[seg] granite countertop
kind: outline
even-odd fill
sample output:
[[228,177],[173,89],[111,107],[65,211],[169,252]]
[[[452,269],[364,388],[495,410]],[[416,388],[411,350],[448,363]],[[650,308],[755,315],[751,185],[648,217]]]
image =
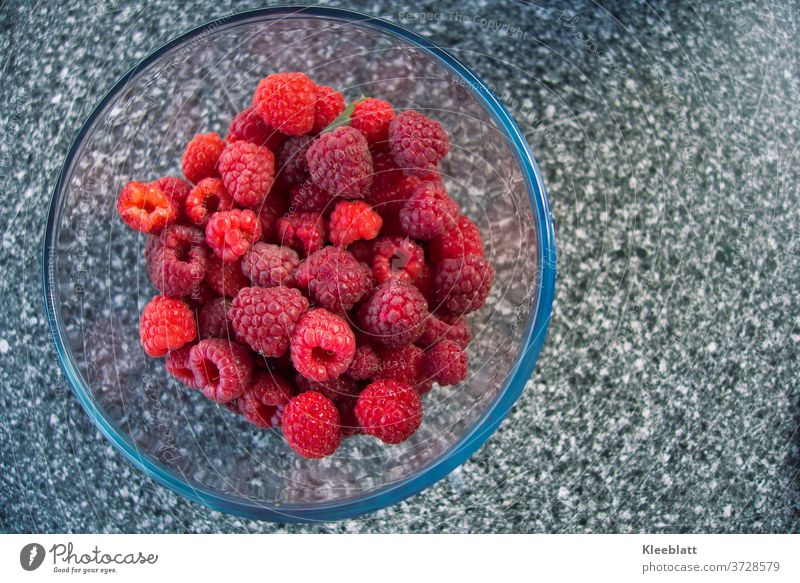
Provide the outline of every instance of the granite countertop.
[[[756,6],[739,1],[696,5],[571,2],[395,2],[376,0],[350,5],[408,26],[452,50],[492,86],[516,116],[538,158],[549,190],[558,234],[559,280],[551,331],[532,380],[499,431],[459,470],[419,495],[374,514],[337,523],[287,526],[249,521],[208,510],[162,488],[129,465],[96,430],[74,397],[57,386],[58,368],[49,339],[40,286],[40,243],[47,203],[69,143],[103,92],[140,58],[179,33],[233,10],[230,2],[205,2],[187,11],[168,1],[83,0],[70,6],[12,0],[0,6],[0,132],[5,138],[0,155],[0,266],[0,527],[1,531],[219,532],[428,532],[797,532],[800,528],[798,408],[800,293],[800,194],[798,58],[798,11],[782,1]],[[235,2],[237,11],[263,3]]]

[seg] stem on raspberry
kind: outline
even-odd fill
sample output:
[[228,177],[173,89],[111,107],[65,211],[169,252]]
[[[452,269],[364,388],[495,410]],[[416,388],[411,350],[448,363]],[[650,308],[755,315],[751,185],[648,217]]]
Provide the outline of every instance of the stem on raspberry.
[[350,103],[333,121],[320,132],[320,135],[332,131],[341,126],[349,124],[355,105],[367,98],[363,94],[360,98]]

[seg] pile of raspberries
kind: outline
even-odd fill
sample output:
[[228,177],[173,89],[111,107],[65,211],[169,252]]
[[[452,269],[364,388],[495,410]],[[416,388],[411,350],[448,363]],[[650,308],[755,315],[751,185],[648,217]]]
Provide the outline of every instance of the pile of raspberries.
[[342,92],[316,84],[302,72],[270,74],[257,85],[251,106],[235,116],[224,139],[214,132],[196,135],[187,145],[180,165],[184,178],[166,176],[151,182],[128,182],[119,195],[116,209],[127,226],[149,235],[144,253],[151,282],[161,292],[144,307],[140,323],[141,344],[149,357],[165,357],[167,372],[260,428],[280,428],[290,447],[307,459],[332,455],[345,437],[364,433],[392,445],[408,439],[422,423],[422,396],[434,386],[456,385],[467,377],[467,347],[472,338],[466,315],[485,304],[495,273],[485,257],[480,231],[448,194],[438,165],[449,150],[448,136],[439,123],[414,110],[395,112],[388,102],[370,96],[346,105]]

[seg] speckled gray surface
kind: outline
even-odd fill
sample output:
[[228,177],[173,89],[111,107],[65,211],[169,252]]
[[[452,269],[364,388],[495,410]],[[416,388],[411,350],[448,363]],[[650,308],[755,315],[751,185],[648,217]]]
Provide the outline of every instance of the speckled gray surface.
[[560,276],[551,332],[532,381],[500,430],[457,472],[421,494],[375,514],[339,523],[298,526],[253,522],[213,512],[177,497],[133,469],[98,433],[62,381],[49,341],[40,292],[39,244],[47,202],[70,141],[104,90],[140,58],[181,31],[232,11],[227,1],[179,8],[173,3],[103,0],[60,7],[48,2],[7,2],[0,7],[0,131],[5,138],[0,157],[2,247],[0,289],[0,530],[5,531],[217,532],[429,532],[797,532],[800,528],[798,434],[800,213],[798,183],[798,10],[777,2],[753,7],[748,3],[607,5],[539,3],[439,2],[373,2],[349,5],[409,26],[455,52],[500,94],[525,131],[544,172],[557,225]]

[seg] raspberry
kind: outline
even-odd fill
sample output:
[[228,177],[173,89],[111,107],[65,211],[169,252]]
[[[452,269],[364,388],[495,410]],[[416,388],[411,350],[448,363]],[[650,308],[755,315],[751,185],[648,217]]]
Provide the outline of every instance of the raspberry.
[[375,437],[388,444],[396,444],[406,440],[414,433],[421,424],[422,416],[422,405],[419,395],[408,385],[402,382],[394,380],[378,380],[366,387],[359,397],[354,411],[357,419],[364,433]]
[[428,348],[434,344],[442,340],[448,340],[456,342],[460,348],[465,349],[471,341],[471,332],[466,322],[462,318],[457,318],[452,324],[431,314],[426,318],[424,330],[423,334],[417,339],[416,344],[424,348]]
[[420,274],[411,282],[420,292],[427,301],[429,306],[436,306],[435,285],[435,277],[436,273],[429,263],[425,263]]
[[478,309],[483,306],[490,291],[494,276],[494,270],[490,263],[483,258],[476,255],[467,255],[460,259],[446,259],[441,262],[438,267],[435,280],[435,287],[436,295],[442,309],[454,315],[461,315]]
[[317,98],[315,83],[304,74],[297,72],[276,73],[268,76],[259,82],[253,98],[253,107],[268,125],[290,136],[306,134],[311,130],[314,124]]
[[228,316],[238,337],[256,351],[268,357],[279,357],[287,351],[291,335],[297,322],[308,307],[308,301],[297,289],[277,286],[268,288],[248,287],[241,290],[232,303]]
[[208,222],[210,216],[218,211],[226,211],[233,208],[233,199],[227,191],[219,178],[208,178],[200,181],[190,192],[186,199],[184,210],[186,216],[190,222],[198,226],[205,226]]
[[344,319],[322,308],[309,310],[301,317],[291,336],[290,351],[292,362],[299,373],[309,379],[323,383],[339,376],[349,367],[355,353],[355,336]]
[[356,380],[366,380],[374,378],[378,371],[380,363],[378,356],[372,347],[366,344],[357,345],[352,362],[347,371],[347,375]]
[[292,212],[311,212],[325,214],[329,213],[333,207],[333,197],[310,180],[307,179],[301,183],[292,187],[290,193],[290,208]]
[[277,221],[286,211],[288,207],[285,194],[273,188],[264,203],[258,210],[258,215],[261,226],[262,234],[262,241],[269,243],[273,243],[277,242]]
[[154,233],[176,220],[178,211],[171,201],[169,196],[165,193],[154,183],[147,184],[134,181],[126,184],[120,193],[117,203],[117,211],[125,224],[135,230],[146,233]]
[[293,274],[302,261],[292,248],[260,242],[253,245],[245,254],[242,261],[242,271],[250,280],[253,286],[264,287],[271,287],[281,285],[288,287],[293,287],[295,283]]
[[238,411],[249,422],[261,428],[279,427],[285,409],[292,397],[292,387],[288,381],[272,372],[259,371],[254,374],[253,380],[237,400]]
[[219,171],[226,189],[238,204],[249,207],[260,207],[268,195],[273,183],[275,169],[273,152],[267,148],[244,141],[238,141],[226,147],[219,159]]
[[401,227],[405,233],[416,239],[429,240],[442,234],[450,225],[454,225],[460,211],[458,204],[448,197],[441,182],[425,181],[418,185],[411,196],[402,208],[399,215]]
[[273,128],[267,125],[252,106],[236,114],[230,125],[229,130],[225,140],[229,144],[239,141],[245,141],[260,146],[269,148],[273,153],[277,152],[284,140],[285,136]]
[[215,298],[207,303],[200,309],[198,317],[198,327],[200,339],[215,338],[229,338],[232,331],[230,327],[227,314],[230,307],[230,302],[224,298]]
[[409,239],[410,238],[396,237],[382,237],[375,242],[373,248],[374,256],[372,260],[373,274],[378,283],[382,283],[390,279],[398,279],[412,283],[422,272],[424,265],[424,253],[421,247]]
[[362,133],[370,144],[386,142],[390,123],[394,117],[394,111],[388,102],[377,98],[367,98],[356,102],[353,111],[351,115],[350,126],[356,129]]
[[165,367],[168,373],[190,388],[196,389],[201,388],[197,385],[194,374],[189,365],[189,353],[194,344],[187,344],[180,348],[169,352],[166,356]]
[[212,215],[205,229],[207,243],[213,249],[214,253],[224,261],[230,263],[238,260],[261,235],[261,229],[260,222],[254,212],[250,210],[233,209],[228,211],[218,211]]
[[383,347],[378,349],[378,355],[380,363],[375,379],[381,380],[392,379],[405,382],[416,389],[418,385],[425,384],[426,379],[423,373],[424,351],[414,344],[407,344],[402,346],[391,348]]
[[366,296],[373,286],[370,272],[366,265],[358,262],[349,252],[334,247],[328,246],[310,255],[295,273],[295,280],[300,287],[308,290],[308,294],[317,304],[336,313],[341,313],[351,309],[358,302]]
[[313,140],[313,136],[295,136],[287,139],[278,151],[276,167],[276,173],[283,184],[289,186],[303,182],[306,178],[308,174],[308,168],[306,158],[306,153],[310,145]]
[[447,135],[440,123],[430,119],[415,110],[408,110],[400,113],[391,121],[389,128],[389,143],[396,164],[409,173],[423,176],[436,172],[439,163],[449,151],[449,143]]
[[328,456],[334,453],[341,443],[340,415],[335,405],[328,399],[318,392],[310,391],[294,397],[285,408],[282,421],[282,428],[285,439],[292,449],[304,457],[316,459]]
[[451,340],[441,340],[428,349],[424,355],[424,370],[426,375],[442,386],[454,385],[464,380],[467,376],[468,364],[467,354],[461,348],[458,343]]
[[354,412],[355,406],[357,403],[357,397],[348,397],[335,403],[340,415],[340,426],[343,437],[348,437],[362,433],[362,431]]
[[364,331],[380,344],[391,347],[412,343],[421,335],[424,329],[424,322],[428,309],[427,302],[418,290],[411,284],[397,280],[389,280],[378,287],[372,295],[360,308],[358,314],[359,321]]
[[208,256],[202,232],[189,226],[171,225],[165,229],[149,244],[146,253],[149,275],[155,287],[165,295],[178,297],[191,294],[193,289],[204,279],[207,270]]
[[314,124],[312,128],[312,133],[319,133],[334,121],[339,114],[345,109],[345,101],[342,94],[328,86],[316,86],[316,95],[317,99],[315,113]]
[[329,236],[331,243],[342,247],[346,247],[358,239],[370,240],[376,238],[382,226],[383,221],[380,215],[374,211],[370,205],[362,201],[341,201],[336,204],[329,221]]
[[319,392],[336,404],[346,399],[357,396],[360,390],[359,384],[353,379],[346,375],[342,375],[336,378],[323,382],[319,382],[308,379],[298,373],[295,378],[295,384],[300,392],[311,391]]
[[327,239],[327,231],[321,214],[302,212],[289,214],[277,220],[277,235],[279,243],[293,248],[307,256],[322,248]]
[[420,181],[418,177],[405,175],[394,163],[389,154],[383,150],[379,149],[374,151],[374,168],[373,183],[367,193],[365,198],[384,219],[398,215],[403,205],[410,197]]
[[180,178],[169,176],[165,176],[156,180],[154,184],[162,190],[172,202],[179,214],[183,208],[187,197],[192,188],[191,184]]
[[349,126],[340,126],[332,131],[321,134],[309,147],[306,154],[309,172],[314,183],[333,195],[348,198],[362,198],[367,191],[372,181],[373,168],[372,160],[367,141],[361,133]]
[[225,148],[225,143],[215,131],[204,134],[198,134],[188,143],[182,159],[182,172],[189,181],[196,184],[206,178],[219,176],[217,167],[220,156]]
[[237,398],[242,394],[251,381],[253,374],[253,361],[247,349],[240,345],[226,339],[212,338],[202,340],[191,349],[189,356],[189,364],[195,376],[195,382],[206,397],[214,401],[225,403]]
[[189,306],[181,300],[160,295],[153,298],[144,308],[140,321],[140,341],[147,355],[154,357],[160,357],[166,355],[169,351],[178,349],[196,338],[196,327],[194,314]]
[[[215,299],[218,295],[208,284],[206,280],[204,280],[192,288],[191,294],[183,298],[188,301],[193,309],[198,310],[207,303]],[[209,266],[213,257],[213,256],[209,258]],[[208,273],[206,273],[206,278],[208,277]]]
[[362,240],[364,239],[356,241],[348,246],[347,251],[353,255],[358,261],[371,265],[374,257],[373,246],[373,241]]
[[484,249],[480,231],[473,221],[464,215],[458,217],[455,224],[450,226],[439,236],[431,240],[426,248],[432,262],[437,263],[444,259],[458,259],[468,255],[484,256]]
[[211,254],[208,261],[208,266],[205,281],[214,292],[221,296],[231,298],[235,297],[241,289],[248,286],[249,282],[242,271],[240,262],[226,263],[216,256]]

